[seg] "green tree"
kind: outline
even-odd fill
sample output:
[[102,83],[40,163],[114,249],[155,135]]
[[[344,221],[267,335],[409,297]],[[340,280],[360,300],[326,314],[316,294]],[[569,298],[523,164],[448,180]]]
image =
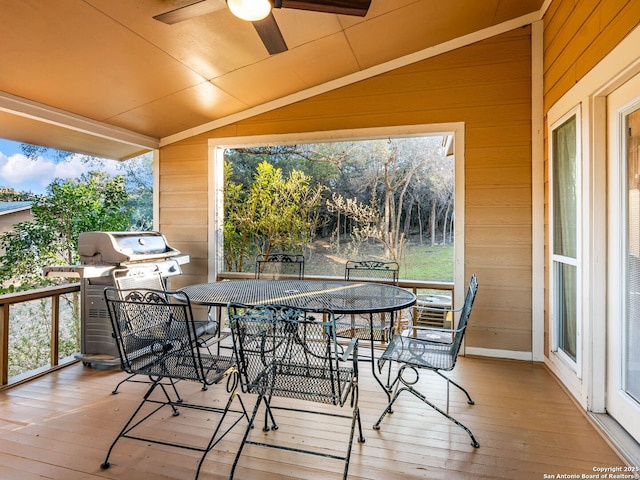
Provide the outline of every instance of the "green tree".
[[[29,159],[34,161],[42,157],[52,158],[59,163],[69,162],[72,158],[79,158],[84,165],[93,170],[104,170],[108,162],[117,162],[117,168],[126,179],[125,187],[128,195],[127,206],[131,216],[131,230],[147,231],[153,229],[153,155],[149,152],[122,162],[95,157],[66,151],[51,149],[46,147],[22,143],[21,148],[22,153]],[[4,201],[15,200],[32,200],[33,194],[21,192],[13,198],[3,198]]]
[[[359,190],[348,196],[335,191],[327,204],[328,211],[352,222],[350,231],[352,254],[356,255],[361,245],[368,239],[372,239],[383,245],[385,258],[401,261],[412,219],[413,204],[418,202],[415,186],[425,177],[436,178],[435,172],[442,170],[440,166],[444,158],[441,137],[422,137],[371,141],[362,143],[361,149],[353,149],[354,165],[368,165],[357,175]],[[445,209],[453,201],[452,194],[446,198],[443,194]],[[453,176],[449,175],[447,179],[453,190]],[[334,237],[339,240],[339,234],[337,230]],[[449,219],[449,209],[445,214]]]
[[280,168],[276,168],[265,161],[258,165],[250,187],[246,188],[230,179],[231,167],[226,164],[225,211],[224,235],[225,239],[225,256],[227,267],[235,267],[239,271],[243,270],[244,261],[258,253],[267,254],[280,250],[293,253],[302,251],[303,247],[311,243],[321,222],[318,212],[326,186],[311,186],[310,177],[295,168],[285,177]]
[[126,189],[128,196],[127,203],[131,216],[131,229],[138,231],[150,231],[153,227],[153,155],[149,153],[120,163],[119,169],[125,177],[126,181]]
[[36,196],[32,205],[33,220],[16,224],[13,230],[0,236],[0,245],[5,252],[0,264],[0,280],[9,290],[33,288],[48,283],[42,273],[43,267],[47,265],[72,264],[77,262],[77,242],[80,233],[84,231],[112,231],[127,230],[130,225],[130,211],[126,206],[127,198],[124,176],[112,177],[100,172],[93,172],[75,180],[57,180],[49,185],[47,195]]
[[225,266],[228,271],[243,271],[243,266],[249,245],[251,232],[246,228],[242,228],[246,223],[244,217],[243,198],[244,192],[243,185],[233,181],[233,169],[231,163],[225,161],[224,168],[224,176],[225,180],[224,189],[224,201],[225,211],[223,229],[224,254]]
[[235,182],[244,184],[248,188],[252,182],[252,176],[262,162],[267,162],[275,168],[280,169],[285,177],[290,175],[293,170],[301,171],[310,178],[310,184],[326,184],[338,178],[339,172],[337,167],[346,155],[346,147],[338,143],[328,143],[326,144],[294,145],[282,145],[236,149],[229,149],[225,151],[225,159],[233,165],[232,177]]
[[[127,230],[130,223],[130,214],[126,204],[125,177],[111,177],[103,173],[93,172],[76,180],[57,180],[49,185],[47,195],[35,196],[32,205],[33,220],[16,224],[13,230],[0,236],[0,245],[6,253],[0,260],[0,279],[5,287],[3,291],[34,288],[49,282],[42,274],[43,266],[76,263],[78,238],[81,232],[96,230]],[[51,324],[41,320],[46,317],[45,300],[33,302],[27,302],[16,307],[12,313],[12,325],[9,332],[9,367],[11,376],[47,364],[50,360]],[[61,298],[69,314],[59,337],[59,351],[62,357],[75,353],[80,345],[79,295],[75,293]]]

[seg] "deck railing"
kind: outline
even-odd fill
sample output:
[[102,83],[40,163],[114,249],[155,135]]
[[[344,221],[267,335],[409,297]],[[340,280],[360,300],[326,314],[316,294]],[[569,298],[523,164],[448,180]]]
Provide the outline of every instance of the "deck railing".
[[[0,295],[0,388],[10,384],[14,384],[47,372],[52,369],[57,368],[60,364],[72,362],[73,358],[61,360],[59,348],[61,317],[60,300],[62,295],[80,292],[80,283],[73,283],[21,292]],[[51,334],[50,343],[49,365],[44,365],[34,370],[9,378],[9,347],[11,310],[18,305],[41,299],[50,299],[49,306],[50,314],[48,319],[39,319],[45,322],[50,322],[50,330]]]
[[[0,389],[8,385],[16,384],[47,372],[60,366],[74,361],[73,357],[61,360],[59,344],[61,317],[61,296],[71,293],[80,293],[80,283],[73,283],[15,293],[0,295]],[[11,311],[16,305],[43,299],[51,299],[47,306],[50,310],[48,318],[39,319],[44,322],[50,322],[50,330],[51,334],[50,343],[49,365],[43,365],[36,369],[15,376],[9,377],[9,344],[11,321]],[[444,292],[453,298],[454,286],[452,282],[441,282],[410,280],[399,280],[399,286],[410,290],[414,293],[419,295],[423,292]],[[232,272],[220,272],[217,276],[217,281],[235,279],[249,279],[254,278],[254,273]],[[313,280],[343,280],[342,276],[328,276],[306,275],[304,279]],[[77,309],[82,308],[78,303]]]

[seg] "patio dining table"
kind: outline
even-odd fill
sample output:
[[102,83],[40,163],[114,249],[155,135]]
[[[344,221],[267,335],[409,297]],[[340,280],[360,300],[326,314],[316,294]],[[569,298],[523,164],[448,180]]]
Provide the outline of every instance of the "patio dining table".
[[[413,306],[417,298],[412,292],[392,285],[370,282],[319,280],[257,280],[236,280],[197,284],[182,288],[193,303],[214,307],[223,307],[231,302],[249,305],[268,304],[280,304],[296,308],[311,310],[327,309],[337,315],[357,314],[369,316],[371,323],[375,313],[389,312],[390,328],[394,326],[394,312]],[[374,377],[389,397],[389,392],[376,373],[374,344],[371,340],[371,363]]]

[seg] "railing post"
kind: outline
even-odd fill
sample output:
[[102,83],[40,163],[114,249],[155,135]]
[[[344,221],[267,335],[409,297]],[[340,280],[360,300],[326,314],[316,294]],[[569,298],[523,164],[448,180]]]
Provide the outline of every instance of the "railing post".
[[9,314],[10,304],[6,303],[2,303],[0,310],[0,386],[7,385],[8,381],[9,361],[8,362],[9,339],[9,320],[10,316]]
[[58,366],[59,348],[59,333],[60,311],[60,295],[57,294],[52,296],[51,301],[51,352],[50,354],[51,358],[50,362],[52,366]]

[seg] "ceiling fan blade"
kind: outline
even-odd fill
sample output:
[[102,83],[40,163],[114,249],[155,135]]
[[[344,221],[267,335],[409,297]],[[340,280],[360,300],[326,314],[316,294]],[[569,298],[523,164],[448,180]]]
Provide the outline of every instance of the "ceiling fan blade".
[[282,0],[275,0],[276,9],[280,3],[282,8],[287,8],[304,10],[336,14],[358,16],[364,17],[367,13],[372,0]]
[[173,10],[155,16],[152,18],[167,24],[173,24],[210,13],[214,12],[225,7],[221,2],[206,0],[200,0],[195,2]]
[[252,22],[263,43],[270,55],[281,53],[288,50],[287,46],[275,19],[271,12],[265,19],[256,22]]

